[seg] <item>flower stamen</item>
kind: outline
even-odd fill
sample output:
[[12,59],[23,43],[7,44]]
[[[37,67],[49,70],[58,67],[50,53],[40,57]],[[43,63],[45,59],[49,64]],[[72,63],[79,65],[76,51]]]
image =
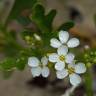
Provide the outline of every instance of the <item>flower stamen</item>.
[[71,67],[69,68],[68,69],[68,73],[71,74],[75,73],[75,69]]
[[64,61],[65,59],[64,55],[60,55],[62,56],[59,56],[60,61]]

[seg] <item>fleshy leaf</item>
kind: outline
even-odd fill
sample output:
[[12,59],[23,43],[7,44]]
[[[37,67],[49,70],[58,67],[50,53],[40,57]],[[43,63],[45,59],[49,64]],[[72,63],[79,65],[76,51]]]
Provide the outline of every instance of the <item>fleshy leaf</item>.
[[74,22],[72,21],[68,21],[70,22],[67,22],[61,25],[58,30],[62,30],[67,31],[71,28],[74,27]]
[[2,61],[0,65],[2,71],[3,70],[8,70],[8,71],[13,69],[15,66],[15,59],[11,58],[9,58],[5,59],[4,61]]
[[45,32],[51,32],[52,30],[52,23],[54,18],[56,14],[56,10],[54,10],[50,11],[46,16],[45,14],[45,10],[43,6],[39,4],[37,5],[33,8],[32,15],[32,19],[37,25],[41,32],[42,30],[43,34]]

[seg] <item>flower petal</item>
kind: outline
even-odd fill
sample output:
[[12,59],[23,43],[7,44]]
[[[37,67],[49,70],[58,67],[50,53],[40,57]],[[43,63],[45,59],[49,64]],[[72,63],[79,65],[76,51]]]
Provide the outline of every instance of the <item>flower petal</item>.
[[51,44],[50,45],[55,48],[59,48],[61,45],[60,41],[55,38],[52,38],[50,41]]
[[29,57],[28,60],[28,65],[31,67],[37,67],[39,65],[40,61],[39,62],[38,58],[34,57]]
[[73,63],[73,61],[75,57],[76,56],[72,53],[68,53],[65,58],[66,63]]
[[49,76],[50,72],[48,67],[43,67],[42,72],[42,76],[46,78],[47,77]]
[[53,53],[49,55],[49,61],[52,62],[57,62],[58,60],[58,54],[54,53]]
[[55,64],[55,69],[59,71],[64,69],[65,65],[65,63],[63,62],[59,62]]
[[67,44],[69,48],[73,48],[78,46],[80,43],[79,39],[75,38],[73,38],[69,40]]
[[65,69],[64,70],[58,71],[56,73],[58,79],[63,79],[68,75],[68,71]]
[[81,77],[79,75],[75,74],[71,74],[70,76],[69,74],[70,82],[73,86],[78,86],[81,82]]
[[31,70],[33,77],[37,77],[40,76],[42,68],[41,70],[41,67],[35,67],[31,69]]
[[48,64],[48,58],[45,56],[41,58],[41,62],[44,66]]
[[84,63],[79,63],[75,65],[75,72],[80,74],[81,73],[85,73],[86,71],[86,67]]
[[68,41],[69,37],[69,33],[66,31],[60,31],[59,34],[59,38],[62,43],[66,43]]
[[64,55],[65,56],[68,52],[68,47],[66,46],[61,45],[63,46],[59,47],[57,51],[59,55]]

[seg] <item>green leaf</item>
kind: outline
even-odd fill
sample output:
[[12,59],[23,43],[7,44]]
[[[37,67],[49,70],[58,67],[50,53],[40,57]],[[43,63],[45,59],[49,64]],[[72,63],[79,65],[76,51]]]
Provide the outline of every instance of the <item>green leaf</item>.
[[25,66],[27,62],[27,57],[20,57],[19,59],[18,57],[16,64],[16,68],[19,70],[24,70]]
[[52,26],[53,20],[56,14],[56,10],[54,10],[50,11],[47,15],[45,15],[45,11],[43,6],[39,4],[34,7],[32,13],[33,11],[32,15],[32,19],[36,24],[40,30],[40,31],[44,33],[47,32],[47,33],[52,31]]
[[73,21],[68,21],[70,22],[64,23],[64,24],[60,26],[58,30],[63,30],[67,31],[71,28],[75,26],[73,25],[75,25]]
[[32,12],[33,10],[32,15],[32,17],[35,19],[44,19],[44,16],[45,10],[43,6],[39,4],[38,4],[33,8]]
[[28,51],[30,50],[21,50],[16,58],[16,66],[15,67],[19,70],[21,71],[24,70],[25,67],[28,61],[28,56],[29,58],[31,53],[32,55],[32,53]]
[[[11,57],[9,56],[14,57],[16,56],[17,53],[18,55],[18,51],[23,48],[17,41],[16,38],[16,33],[12,31],[10,32],[6,31],[4,32],[3,30],[3,32],[5,36],[4,40],[5,38],[5,43],[3,47],[4,47],[3,50],[3,52],[6,54],[4,55]],[[14,56],[14,54],[15,54],[15,55]]]
[[27,17],[21,16],[17,18],[18,22],[23,25],[26,26],[31,23],[31,21],[29,17]]
[[54,19],[56,15],[56,10],[52,10],[46,15],[45,19],[46,17],[46,24],[49,29],[50,27],[52,31],[52,24]]
[[[2,71],[12,71],[15,68],[16,69],[17,68],[18,70],[23,70],[24,69],[27,62],[27,60],[29,56],[29,54],[26,54],[28,51],[26,50],[26,51],[20,51],[20,52],[19,51],[17,56],[13,58],[14,57],[6,58],[0,63],[0,67]],[[27,51],[27,52],[26,52]]]
[[49,30],[46,25],[45,20],[45,16],[44,15],[45,11],[43,6],[38,4],[38,5],[35,6],[32,11],[32,19],[36,24],[41,31],[45,31],[46,32],[47,31],[48,33]]
[[16,63],[15,59],[11,58],[6,58],[5,60],[1,62],[0,67],[1,65],[1,70],[6,70],[7,71],[12,70],[15,66],[15,61]]
[[21,12],[26,9],[30,9],[34,6],[33,5],[37,3],[37,0],[15,0],[15,3],[9,15],[8,20],[13,19],[15,19],[20,16]]

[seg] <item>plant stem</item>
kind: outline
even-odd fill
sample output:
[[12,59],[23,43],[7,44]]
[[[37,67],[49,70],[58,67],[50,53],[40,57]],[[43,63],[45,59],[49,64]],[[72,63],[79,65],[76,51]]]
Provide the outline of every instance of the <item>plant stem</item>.
[[93,96],[92,83],[92,75],[90,71],[91,70],[87,70],[87,71],[85,75],[85,82],[86,92],[86,96]]
[[60,96],[71,96],[72,92],[73,93],[77,86],[72,86],[72,87],[66,90],[66,92],[62,95]]

